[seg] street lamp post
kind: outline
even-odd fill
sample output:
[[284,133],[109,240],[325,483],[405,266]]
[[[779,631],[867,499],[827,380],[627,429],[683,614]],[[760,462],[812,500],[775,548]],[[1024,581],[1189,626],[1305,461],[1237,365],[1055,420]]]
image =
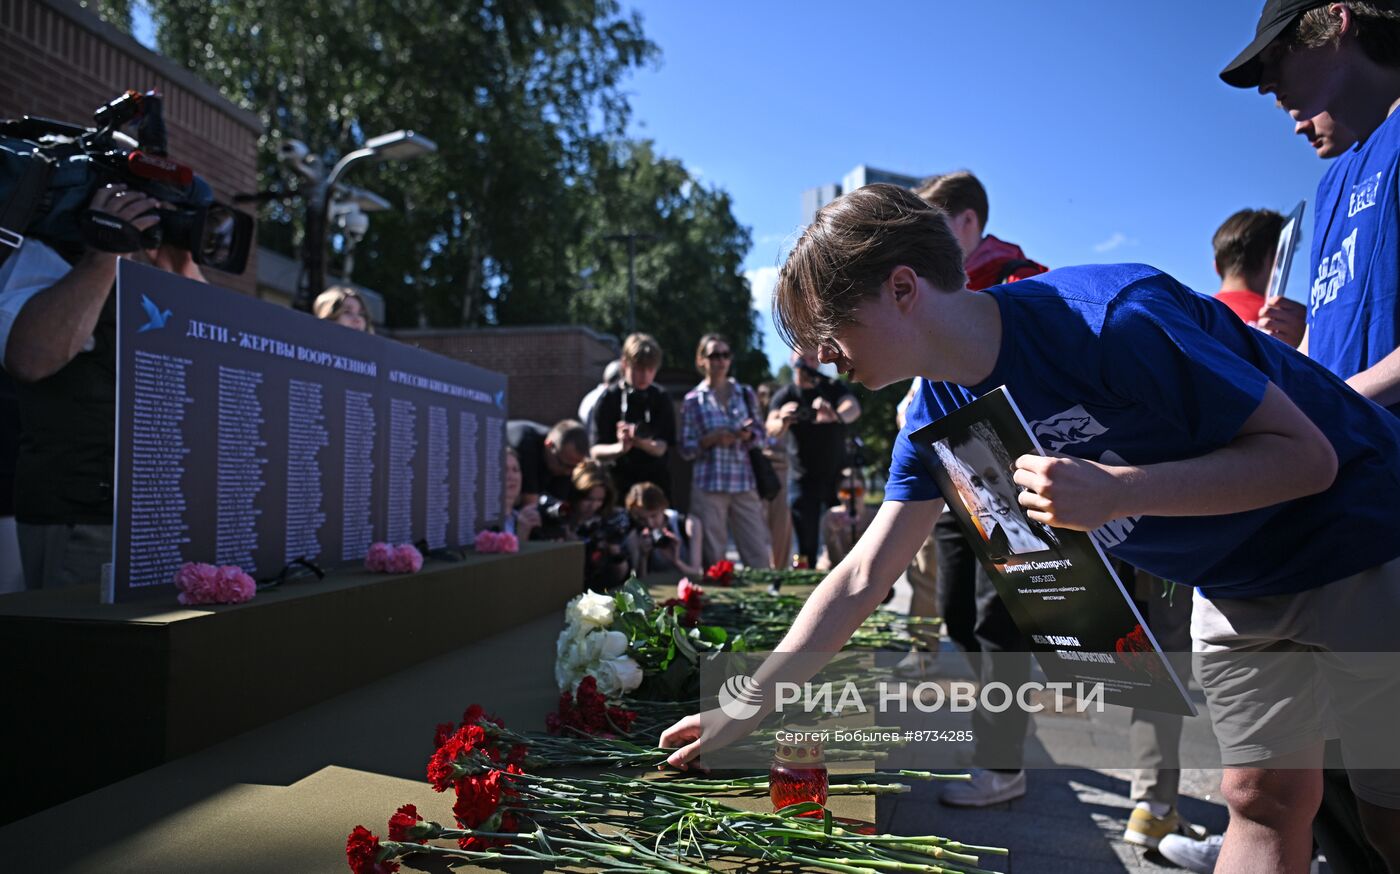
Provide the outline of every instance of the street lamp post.
[[303,260],[306,278],[304,286],[299,288],[294,308],[309,312],[315,298],[325,287],[325,250],[327,221],[332,197],[339,180],[352,165],[368,160],[406,160],[435,152],[437,148],[433,141],[410,130],[399,130],[369,139],[364,146],[343,156],[328,175],[323,175],[315,181],[307,204],[306,231],[303,243]]
[[635,308],[636,298],[635,265],[636,245],[637,241],[650,242],[658,239],[658,235],[630,232],[606,235],[604,239],[610,242],[626,241],[628,256],[628,308],[627,325],[629,334],[636,332],[636,317]]

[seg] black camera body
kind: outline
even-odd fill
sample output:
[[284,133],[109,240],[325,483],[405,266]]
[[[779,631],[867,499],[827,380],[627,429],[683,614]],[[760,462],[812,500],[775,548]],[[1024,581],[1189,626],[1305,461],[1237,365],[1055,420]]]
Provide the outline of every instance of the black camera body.
[[538,508],[543,523],[547,524],[562,525],[566,523],[571,513],[571,507],[569,503],[548,494],[540,494],[538,501]]
[[794,414],[795,424],[810,424],[815,422],[816,416],[816,410],[810,406],[799,406]]
[[[64,252],[85,245],[105,251],[123,253],[169,244],[189,251],[196,263],[235,274],[244,271],[254,238],[252,217],[214,199],[211,187],[189,167],[167,158],[165,129],[159,93],[129,91],[94,112],[95,127],[86,127],[34,116],[0,122],[0,206],[19,198],[29,200],[24,226],[10,229],[43,241]],[[158,210],[159,223],[142,232],[117,217],[87,208],[94,195],[104,184],[121,183],[163,202],[166,206]],[[120,128],[133,121],[137,126],[137,139],[120,132]]]
[[578,528],[578,536],[586,542],[589,550],[602,546],[622,546],[631,530],[631,521],[625,512],[619,511],[606,517],[600,516],[591,519]]

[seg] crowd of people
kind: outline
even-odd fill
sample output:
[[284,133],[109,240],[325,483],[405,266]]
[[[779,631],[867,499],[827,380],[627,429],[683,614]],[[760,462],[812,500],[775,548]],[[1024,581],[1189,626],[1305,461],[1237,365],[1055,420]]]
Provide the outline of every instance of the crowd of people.
[[[746,567],[830,567],[844,555],[870,522],[861,471],[851,466],[849,425],[861,414],[858,402],[846,386],[823,372],[812,354],[794,354],[792,384],[749,386],[731,376],[735,350],[724,336],[711,332],[698,339],[693,362],[700,381],[686,392],[669,393],[655,382],[664,354],[654,336],[636,332],[623,341],[620,358],[606,366],[601,383],[581,400],[577,416],[548,426],[527,420],[509,421],[505,529],[539,540],[580,540],[586,543],[586,584],[599,589],[614,586],[635,574],[670,568],[692,576],[731,553]],[[688,472],[689,489],[675,489],[674,471]],[[689,496],[683,507],[674,505],[677,494]]]
[[[1266,0],[1254,39],[1220,75],[1227,84],[1273,96],[1328,166],[1317,191],[1306,306],[1269,292],[1285,218],[1270,209],[1243,208],[1223,221],[1212,240],[1220,286],[1211,299],[1142,264],[1051,269],[988,232],[989,196],[971,171],[946,172],[910,190],[879,184],[848,193],[822,209],[792,249],[775,288],[775,317],[793,347],[790,383],[750,386],[734,378],[735,347],[715,332],[697,338],[693,387],[657,385],[666,354],[653,336],[634,332],[572,417],[550,424],[516,420],[507,425],[503,528],[523,540],[583,541],[586,586],[602,591],[656,570],[694,576],[732,552],[744,566],[828,568],[780,650],[834,653],[901,576],[910,581],[912,615],[943,620],[920,626],[898,673],[921,678],[938,670],[941,636],[969,657],[981,683],[1021,687],[1031,676],[1031,647],[914,447],[909,435],[1000,385],[1009,385],[1031,428],[1073,412],[1085,423],[1046,446],[1054,455],[1018,457],[1009,480],[975,449],[961,455],[962,477],[987,509],[982,548],[1002,557],[1047,546],[1060,528],[1096,532],[1157,640],[1183,675],[1190,650],[1227,768],[1221,785],[1231,818],[1225,835],[1206,836],[1179,813],[1181,718],[1142,710],[1132,713],[1133,809],[1124,837],[1192,870],[1302,872],[1318,849],[1337,873],[1400,871],[1400,771],[1372,766],[1371,703],[1397,699],[1400,672],[1359,674],[1348,652],[1394,652],[1393,623],[1400,618],[1400,293],[1400,11],[1391,0]],[[13,495],[25,586],[38,589],[95,581],[111,553],[117,255],[82,247],[60,251],[28,238],[0,264],[0,359],[23,421]],[[975,710],[972,780],[949,784],[941,798],[952,807],[999,806],[1031,791],[1022,760],[1028,712]],[[875,389],[907,381],[882,506],[866,502],[866,460],[850,436],[862,406],[830,366]],[[745,721],[714,711],[681,720],[660,738],[679,768],[752,730],[768,709]],[[90,207],[144,231],[157,204],[146,194],[113,184],[99,189]],[[356,331],[374,331],[364,299],[340,285],[316,297],[314,315]],[[1323,654],[1311,676],[1280,679],[1246,665],[1243,655],[1302,652]],[[128,256],[202,282],[189,252],[165,246]],[[761,691],[788,677],[766,664],[754,679]],[[1175,582],[1194,588],[1194,597],[1160,597]]]
[[[1045,271],[985,232],[986,207],[939,195],[937,180],[916,192],[877,184],[844,195],[821,209],[790,252],[775,287],[775,315],[784,337],[874,389],[913,377],[880,511],[852,552],[817,587],[778,650],[784,653],[834,653],[907,569],[921,611],[938,602],[949,639],[976,659],[981,678],[1016,685],[1028,670],[1027,644],[959,531],[939,521],[944,496],[908,435],[1004,384],[1051,454],[1014,458],[1015,512],[1040,526],[1091,532],[1135,590],[1149,626],[1168,652],[1190,651],[1225,767],[1220,787],[1230,815],[1225,835],[1203,836],[1178,812],[1180,717],[1134,712],[1130,744],[1142,768],[1131,788],[1136,805],[1124,836],[1193,871],[1302,873],[1320,848],[1334,872],[1400,872],[1400,780],[1380,703],[1396,701],[1400,676],[1391,659],[1400,609],[1400,419],[1400,309],[1397,304],[1400,209],[1400,8],[1379,0],[1266,0],[1253,40],[1220,75],[1227,84],[1273,96],[1328,166],[1317,189],[1306,306],[1268,293],[1282,216],[1245,209],[1226,219],[1213,240],[1221,286],[1213,301],[1144,264],[1074,267]],[[973,780],[947,788],[943,800],[964,807],[996,804],[1027,794],[1029,781],[1017,765],[1026,713],[1013,706],[996,713],[976,711]],[[683,719],[661,735],[681,768],[746,734],[771,710],[774,686],[810,676],[810,661],[773,658],[751,678],[766,705],[744,721],[717,709]],[[1165,580],[1193,588],[1191,600],[1160,598]]]

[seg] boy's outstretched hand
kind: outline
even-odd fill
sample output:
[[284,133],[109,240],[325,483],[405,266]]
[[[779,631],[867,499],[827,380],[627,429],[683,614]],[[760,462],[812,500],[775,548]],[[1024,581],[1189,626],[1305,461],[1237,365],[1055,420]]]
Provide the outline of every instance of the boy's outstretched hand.
[[709,770],[701,758],[703,753],[718,750],[743,738],[757,728],[767,710],[761,711],[750,719],[736,720],[729,717],[719,708],[684,717],[661,734],[659,744],[662,749],[676,749],[667,759],[667,763],[681,770],[687,770],[693,767],[703,770]]

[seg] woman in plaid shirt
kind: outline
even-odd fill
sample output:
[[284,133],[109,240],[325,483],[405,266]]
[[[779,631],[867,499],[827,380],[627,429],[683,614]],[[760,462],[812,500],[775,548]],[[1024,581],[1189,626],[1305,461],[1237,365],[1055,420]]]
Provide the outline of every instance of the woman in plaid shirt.
[[753,442],[763,437],[753,390],[728,377],[733,354],[729,342],[719,334],[706,334],[697,346],[696,365],[704,379],[684,397],[680,446],[680,455],[694,462],[691,511],[702,523],[705,565],[723,559],[731,534],[747,567],[771,568],[772,560],[765,508],[757,493],[748,451]]

